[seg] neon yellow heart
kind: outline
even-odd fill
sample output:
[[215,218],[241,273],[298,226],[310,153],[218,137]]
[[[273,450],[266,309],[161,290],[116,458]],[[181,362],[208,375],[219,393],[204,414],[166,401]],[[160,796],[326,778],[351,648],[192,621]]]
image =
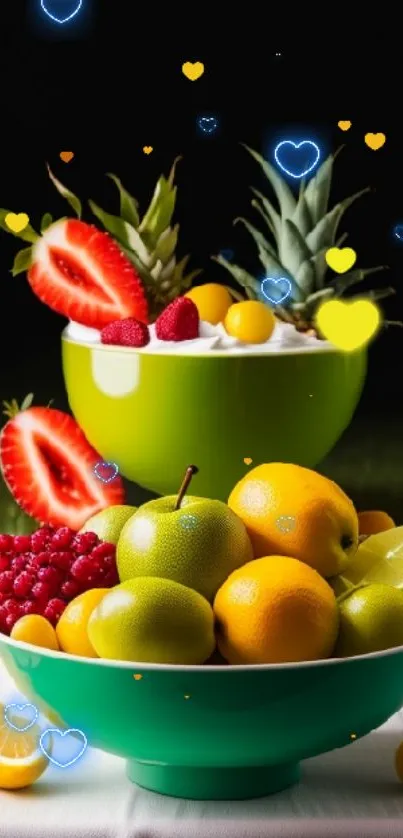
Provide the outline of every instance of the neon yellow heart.
[[380,311],[374,303],[368,300],[357,300],[350,302],[345,302],[338,300],[331,300],[322,304],[319,308],[316,315],[316,324],[319,331],[326,340],[328,340],[340,349],[347,352],[355,350],[366,345],[375,334],[381,323]]
[[182,66],[182,72],[189,80],[194,81],[198,79],[203,75],[204,71],[204,64],[200,62],[194,62],[196,63],[189,62],[185,62]]
[[331,269],[340,274],[347,272],[354,264],[356,262],[357,256],[356,252],[351,248],[343,248],[333,247],[326,251],[325,258],[326,262]]
[[8,213],[5,218],[5,222],[11,231],[17,234],[23,231],[27,226],[29,222],[29,216],[25,213],[18,213],[20,214],[12,213]]

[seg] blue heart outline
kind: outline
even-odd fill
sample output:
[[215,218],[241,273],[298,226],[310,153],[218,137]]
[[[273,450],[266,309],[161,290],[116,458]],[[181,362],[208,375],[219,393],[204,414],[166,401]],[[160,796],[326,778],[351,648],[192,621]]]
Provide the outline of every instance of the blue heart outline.
[[[266,277],[261,284],[261,290],[263,295],[268,301],[274,305],[278,305],[284,301],[290,294],[292,290],[292,286],[290,280],[285,277],[280,277],[276,279],[271,277]],[[277,285],[281,282],[286,283],[288,287],[287,292],[277,300],[275,300],[268,295],[265,290],[264,287],[266,283],[270,283],[276,285]]]
[[63,19],[60,19],[56,17],[47,9],[45,4],[46,0],[41,0],[41,8],[50,19],[55,22],[61,25],[65,24],[74,18],[80,11],[83,5],[83,0],[78,0],[78,4],[76,9],[67,17]]
[[[398,241],[403,242],[403,224],[399,224],[395,226],[394,231],[395,238],[399,239],[398,240]],[[398,234],[401,233],[401,235]]]
[[[276,147],[274,153],[275,160],[278,166],[288,175],[296,179],[300,179],[311,172],[315,167],[319,161],[320,157],[320,150],[316,143],[311,140],[304,140],[299,143],[296,143],[290,140],[283,140]],[[308,145],[315,149],[316,159],[309,167],[299,174],[293,173],[284,166],[279,159],[279,152],[281,148],[288,145],[291,146],[295,149],[299,149],[303,146]]]
[[[62,731],[57,728],[53,729],[49,728],[42,732],[39,742],[39,747],[44,755],[51,763],[60,768],[66,768],[75,763],[84,753],[88,745],[87,739],[84,733],[78,729],[69,729]],[[63,738],[69,734],[79,734],[83,741],[83,745],[81,750],[73,759],[66,763],[60,763],[48,753],[43,743],[44,737],[50,734],[57,734]]]
[[[119,473],[119,468],[117,464],[111,461],[99,461],[93,466],[93,471],[96,477],[100,480],[105,483],[109,483],[117,477]],[[115,471],[111,477],[107,478],[103,477],[99,474],[97,470],[99,466],[103,466],[107,468],[110,467],[114,467]]]
[[[12,703],[5,706],[4,711],[4,718],[7,725],[11,728],[18,732],[22,733],[28,731],[36,722],[39,716],[39,712],[37,708],[31,703],[20,704]],[[8,712],[10,708],[14,708],[22,712],[22,711],[28,707],[33,709],[35,712],[34,719],[30,722],[24,727],[20,727],[13,724],[8,717]]]
[[[205,133],[210,134],[214,132],[217,128],[218,126],[218,122],[216,118],[217,117],[209,117],[203,116],[198,118],[198,125],[201,130]],[[209,130],[203,127],[202,123],[206,123],[208,122],[213,122],[214,123],[213,127]]]

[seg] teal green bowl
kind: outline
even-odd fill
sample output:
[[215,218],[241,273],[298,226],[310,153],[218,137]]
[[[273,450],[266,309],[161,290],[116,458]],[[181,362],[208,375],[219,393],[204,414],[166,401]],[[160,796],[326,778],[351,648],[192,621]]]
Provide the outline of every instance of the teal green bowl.
[[237,799],[258,797],[284,789],[298,780],[300,761],[332,749],[342,747],[382,724],[403,705],[403,647],[349,659],[336,659],[311,663],[249,666],[174,666],[130,663],[79,658],[38,648],[0,636],[0,653],[19,690],[54,722],[84,731],[90,745],[126,759],[128,779],[147,789],[178,797],[198,799]]
[[142,353],[130,348],[78,343],[64,335],[62,341],[63,370],[70,408],[89,441],[105,460],[115,462],[124,477],[160,495],[176,493],[186,466],[192,462],[200,468],[192,484],[192,494],[226,500],[233,486],[246,472],[245,457],[256,463],[280,461],[315,467],[326,455],[349,424],[362,392],[366,371],[366,350],[348,354],[328,349],[298,352],[286,350],[276,354],[233,356],[211,353],[201,356]]

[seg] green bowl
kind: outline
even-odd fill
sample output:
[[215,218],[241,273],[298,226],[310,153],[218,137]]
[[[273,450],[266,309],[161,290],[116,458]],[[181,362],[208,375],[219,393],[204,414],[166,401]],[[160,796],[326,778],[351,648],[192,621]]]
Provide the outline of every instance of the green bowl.
[[127,759],[128,778],[147,789],[178,797],[198,799],[237,799],[258,797],[284,789],[298,780],[301,760],[347,744],[382,724],[403,705],[403,647],[350,659],[336,659],[311,663],[249,666],[174,666],[130,663],[79,658],[38,648],[0,636],[0,655],[21,692],[54,722],[56,712],[59,724],[84,731],[90,745]]
[[124,477],[158,494],[172,494],[178,490],[186,465],[192,463],[200,467],[192,485],[192,494],[226,500],[235,483],[246,473],[244,458],[251,458],[254,463],[282,461],[313,467],[323,459],[349,424],[361,394],[366,374],[366,351],[348,354],[326,348],[319,351],[283,351],[277,354],[232,356],[215,353],[199,356],[142,353],[130,348],[79,343],[63,335],[62,342],[63,369],[70,407],[89,441],[105,460],[115,462]]

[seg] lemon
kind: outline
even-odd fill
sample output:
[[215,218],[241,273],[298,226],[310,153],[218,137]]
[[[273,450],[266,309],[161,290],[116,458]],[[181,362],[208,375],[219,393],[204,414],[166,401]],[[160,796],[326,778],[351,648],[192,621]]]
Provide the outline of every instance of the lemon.
[[200,319],[215,325],[224,321],[226,315],[228,310],[232,304],[232,299],[228,290],[222,285],[213,283],[210,283],[193,288],[184,295],[191,299],[197,307]]
[[80,533],[89,532],[93,532],[102,540],[116,545],[124,525],[136,511],[137,507],[125,505],[113,505],[93,515],[84,525],[81,529]]
[[370,584],[353,589],[341,597],[338,602],[340,619],[339,635],[334,653],[335,657],[347,657],[379,651],[403,645],[403,591],[383,584]]
[[[0,703],[0,788],[10,790],[21,789],[31,785],[41,776],[48,766],[48,761],[38,745],[41,731],[37,725],[32,726],[27,732],[17,731],[10,727],[5,721],[4,706]],[[11,719],[14,725],[23,727],[27,721],[16,716]]]
[[89,657],[98,657],[88,637],[87,630],[89,620],[92,613],[106,595],[110,592],[110,588],[104,589],[91,589],[79,595],[67,605],[56,626],[56,632],[60,647],[64,652],[78,656]]
[[107,659],[172,664],[201,664],[209,658],[215,648],[214,617],[211,606],[201,594],[174,581],[155,577],[138,577],[118,585],[105,596],[92,614],[88,624],[89,638],[98,655]]
[[228,334],[245,343],[254,344],[258,344],[266,342],[272,334],[275,326],[275,318],[270,308],[263,303],[256,301],[243,301],[232,305],[229,309],[225,318],[224,325]]
[[59,651],[59,645],[55,630],[49,621],[44,617],[40,615],[36,615],[32,614],[21,617],[14,625],[10,635],[12,639],[32,644],[41,647],[50,649],[55,651]]

